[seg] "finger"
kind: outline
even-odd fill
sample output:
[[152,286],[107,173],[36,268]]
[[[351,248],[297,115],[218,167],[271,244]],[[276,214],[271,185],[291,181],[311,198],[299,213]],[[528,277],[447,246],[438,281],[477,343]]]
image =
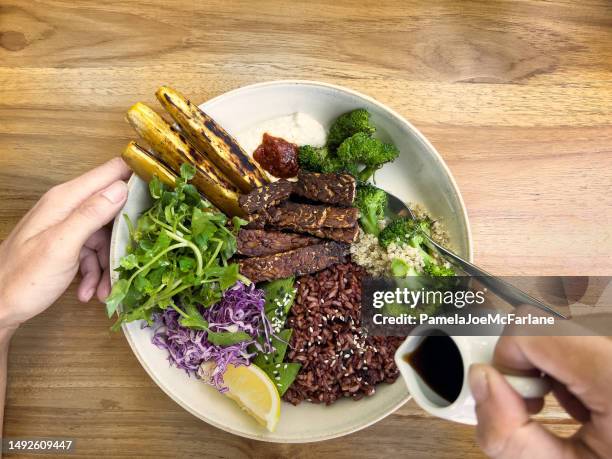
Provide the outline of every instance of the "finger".
[[80,284],[77,291],[77,296],[80,301],[87,302],[91,299],[96,292],[96,289],[100,280],[101,271],[97,256],[93,250],[84,247],[81,251],[80,260],[80,270],[82,277]]
[[560,404],[573,418],[582,423],[588,422],[590,418],[590,411],[572,394],[568,390],[563,384],[553,380],[553,385],[552,392]]
[[127,197],[127,185],[121,181],[116,181],[105,189],[91,196],[80,205],[62,222],[53,228],[57,242],[65,241],[64,248],[69,243],[74,247],[80,249],[91,236],[112,220],[122,207]]
[[524,400],[526,405],[527,410],[529,414],[535,414],[539,413],[542,409],[544,405],[544,399],[542,398],[539,398],[535,399],[526,399]]
[[612,342],[608,338],[597,336],[502,336],[496,347],[494,357],[494,363],[496,367],[510,370],[526,370],[536,368],[546,373],[562,384],[591,411],[603,413],[611,409],[612,399],[612,367],[609,363],[612,359]]
[[109,256],[111,231],[106,225],[92,234],[87,240],[84,245],[96,252],[101,268],[106,269],[109,263]]
[[476,404],[476,413],[478,421],[477,430],[477,439],[482,449],[489,457],[497,459],[517,459],[537,457],[543,459],[562,457],[562,453],[568,448],[564,441],[557,438],[538,424],[530,421],[526,403],[511,387],[498,371],[487,365],[472,365],[469,371],[469,381]]
[[110,269],[108,268],[103,271],[102,277],[99,284],[97,288],[97,298],[103,303],[110,293],[111,289],[110,273]]
[[115,157],[100,166],[89,171],[84,174],[58,186],[63,193],[63,205],[73,209],[92,195],[104,189],[114,182],[129,178],[131,171],[125,162],[120,157]]
[[72,212],[87,199],[106,188],[115,182],[129,177],[130,171],[121,158],[116,158],[70,181],[56,186],[49,190],[37,203],[27,217],[28,222],[27,231],[30,236],[41,232],[61,222]]

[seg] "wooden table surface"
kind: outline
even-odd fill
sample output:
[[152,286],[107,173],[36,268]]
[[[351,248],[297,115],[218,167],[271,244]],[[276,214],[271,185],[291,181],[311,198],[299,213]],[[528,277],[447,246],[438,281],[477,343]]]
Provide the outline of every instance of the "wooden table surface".
[[[294,78],[319,80],[344,85],[375,97],[408,118],[433,142],[452,170],[465,199],[473,231],[476,263],[497,274],[608,274],[612,273],[612,3],[604,1],[358,2],[353,1],[255,2],[130,1],[2,0],[0,12],[0,239],[4,237],[47,188],[81,173],[118,154],[133,134],[123,119],[124,111],[137,100],[154,103],[154,90],[161,84],[171,84],[196,100],[204,100],[242,85],[269,80]],[[310,445],[277,445],[242,439],[207,425],[181,409],[148,378],[120,334],[111,334],[102,304],[78,304],[73,287],[53,307],[18,330],[11,347],[4,435],[8,437],[74,437],[78,456],[271,457],[369,457],[400,454],[407,457],[481,457],[470,427],[451,424],[427,416],[410,402],[377,425],[344,438]],[[568,434],[576,428],[551,400],[541,419],[557,433]]]

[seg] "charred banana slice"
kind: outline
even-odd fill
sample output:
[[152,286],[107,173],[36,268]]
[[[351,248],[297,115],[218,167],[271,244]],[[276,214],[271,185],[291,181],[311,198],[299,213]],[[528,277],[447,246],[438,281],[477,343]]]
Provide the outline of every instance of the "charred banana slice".
[[122,158],[134,172],[139,177],[149,183],[155,175],[161,182],[171,187],[175,187],[177,175],[163,164],[150,152],[136,143],[135,141],[131,141],[122,153]]
[[254,189],[269,183],[267,174],[240,146],[235,139],[231,136],[209,116],[175,90],[166,86],[161,86],[156,93],[158,100],[180,127],[183,134],[199,151],[204,153],[244,194]]
[[238,205],[239,190],[235,187],[217,166],[208,160],[191,145],[185,137],[148,106],[142,103],[137,103],[127,111],[127,119],[137,132],[152,148],[163,162],[169,166],[175,173],[179,173],[181,164],[186,162],[195,165],[196,173],[192,181],[198,190],[216,206],[229,216],[243,216],[244,212]]

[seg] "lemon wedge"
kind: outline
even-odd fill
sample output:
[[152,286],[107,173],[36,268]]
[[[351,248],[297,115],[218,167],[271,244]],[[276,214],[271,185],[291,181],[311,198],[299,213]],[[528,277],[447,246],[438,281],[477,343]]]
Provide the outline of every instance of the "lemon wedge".
[[223,376],[224,384],[228,389],[224,394],[234,400],[241,408],[252,416],[259,423],[265,427],[271,432],[275,431],[280,415],[280,399],[279,394],[273,382],[263,370],[253,364],[246,366],[234,366],[229,364]]

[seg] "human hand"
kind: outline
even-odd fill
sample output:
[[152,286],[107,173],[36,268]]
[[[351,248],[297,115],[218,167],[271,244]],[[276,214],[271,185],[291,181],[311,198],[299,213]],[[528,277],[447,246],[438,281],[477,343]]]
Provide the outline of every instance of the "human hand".
[[476,411],[478,420],[477,435],[480,446],[489,457],[497,459],[547,458],[597,458],[612,457],[612,340],[598,336],[503,336],[499,341],[495,350],[494,365],[506,371],[519,371],[540,370],[554,379],[553,393],[563,407],[571,416],[583,425],[571,438],[559,438],[528,417],[530,413],[538,412],[543,406],[543,399],[525,401],[513,390],[497,370],[487,365],[474,365],[470,368],[469,379],[476,403]]
[[101,302],[110,292],[109,254],[109,229],[105,227],[121,209],[127,198],[127,187],[124,181],[130,174],[130,170],[119,157],[68,182],[56,186],[49,190],[23,218],[0,246],[0,327],[13,328],[43,311],[57,300],[67,288],[80,268],[82,279],[78,288],[78,299],[87,303],[96,293]]

